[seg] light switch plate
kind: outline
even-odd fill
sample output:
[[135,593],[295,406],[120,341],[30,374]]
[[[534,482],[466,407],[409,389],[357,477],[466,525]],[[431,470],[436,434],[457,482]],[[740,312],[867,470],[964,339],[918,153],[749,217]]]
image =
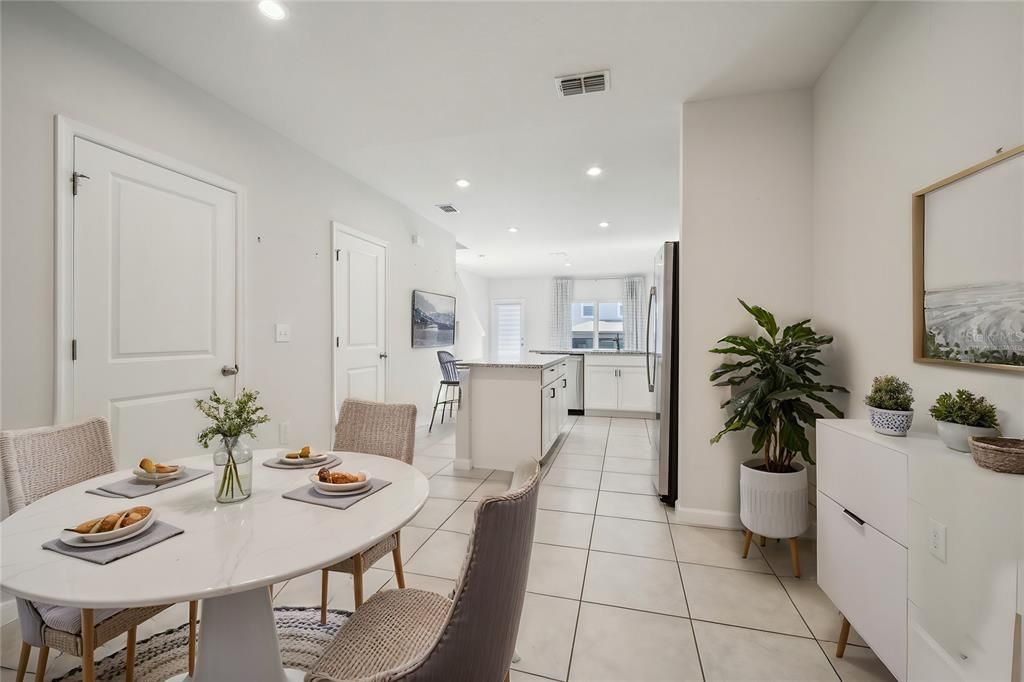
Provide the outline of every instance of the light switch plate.
[[946,563],[946,550],[947,530],[946,526],[933,519],[929,519],[928,524],[928,546],[930,554],[942,562]]
[[285,343],[290,342],[291,333],[289,324],[281,323],[277,323],[275,326],[275,341],[279,343]]

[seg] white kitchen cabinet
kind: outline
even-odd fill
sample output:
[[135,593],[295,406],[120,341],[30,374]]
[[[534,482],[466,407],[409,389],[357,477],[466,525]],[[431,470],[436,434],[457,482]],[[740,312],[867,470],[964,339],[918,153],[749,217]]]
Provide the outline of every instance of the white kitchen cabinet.
[[585,368],[585,394],[584,405],[586,410],[618,410],[618,368],[610,366],[592,366],[587,362]]
[[607,355],[592,354],[585,357],[584,407],[587,414],[599,415],[603,413],[624,413],[636,415],[645,415],[655,412],[655,396],[648,387],[644,355]]
[[619,392],[618,409],[623,411],[640,412],[650,412],[655,409],[654,400],[654,393],[650,391],[645,367],[619,367]]

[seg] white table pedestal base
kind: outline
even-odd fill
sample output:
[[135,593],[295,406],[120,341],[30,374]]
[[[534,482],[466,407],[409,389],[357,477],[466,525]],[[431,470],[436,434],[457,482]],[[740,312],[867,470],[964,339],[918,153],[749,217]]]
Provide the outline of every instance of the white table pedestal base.
[[190,677],[186,674],[173,677],[167,682],[300,682],[306,673],[296,669],[285,669],[282,664],[270,593],[266,586],[239,593],[203,600],[202,605],[197,658],[194,675]]

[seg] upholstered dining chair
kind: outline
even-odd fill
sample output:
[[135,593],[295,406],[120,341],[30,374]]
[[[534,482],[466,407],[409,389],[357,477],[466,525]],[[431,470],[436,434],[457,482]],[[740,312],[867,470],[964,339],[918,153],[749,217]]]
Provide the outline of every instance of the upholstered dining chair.
[[482,499],[477,508],[472,533],[453,599],[431,592],[414,589],[380,591],[355,612],[306,677],[306,682],[403,681],[498,682],[507,678],[513,656],[524,599],[529,568],[537,504],[539,467],[533,462],[518,469],[509,492]]
[[[349,399],[343,402],[336,427],[333,450],[353,452],[384,456],[396,459],[408,464],[413,462],[417,408],[412,404],[392,404]],[[322,570],[321,591],[321,623],[326,623],[330,572],[343,572],[353,576],[354,603],[357,608],[363,600],[363,575],[373,564],[390,552],[393,558],[396,581],[400,589],[405,587],[400,545],[400,530],[360,553]]]
[[[109,426],[105,418],[91,418],[74,424],[0,432],[0,464],[11,513],[57,490],[115,470]],[[126,681],[133,680],[136,627],[171,605],[123,609],[81,609],[17,599],[17,605],[23,642],[21,649],[16,681],[23,682],[33,646],[40,647],[34,676],[37,681],[43,681],[50,648],[82,658],[83,681],[90,682],[95,679],[93,649],[122,634],[127,634]],[[196,602],[190,602],[189,672],[194,670],[196,618]]]

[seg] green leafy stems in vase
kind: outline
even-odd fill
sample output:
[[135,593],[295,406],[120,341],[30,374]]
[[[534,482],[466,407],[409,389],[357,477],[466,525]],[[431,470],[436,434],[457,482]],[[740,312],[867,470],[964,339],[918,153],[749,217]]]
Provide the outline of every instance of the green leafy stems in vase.
[[196,399],[196,408],[212,422],[198,434],[197,441],[206,449],[215,438],[221,438],[221,446],[214,456],[215,465],[223,468],[215,478],[217,502],[231,502],[246,499],[251,493],[251,450],[238,440],[243,436],[256,437],[255,428],[259,425],[269,422],[270,418],[257,403],[259,391],[244,388],[234,400],[222,397],[214,390],[207,400]]

